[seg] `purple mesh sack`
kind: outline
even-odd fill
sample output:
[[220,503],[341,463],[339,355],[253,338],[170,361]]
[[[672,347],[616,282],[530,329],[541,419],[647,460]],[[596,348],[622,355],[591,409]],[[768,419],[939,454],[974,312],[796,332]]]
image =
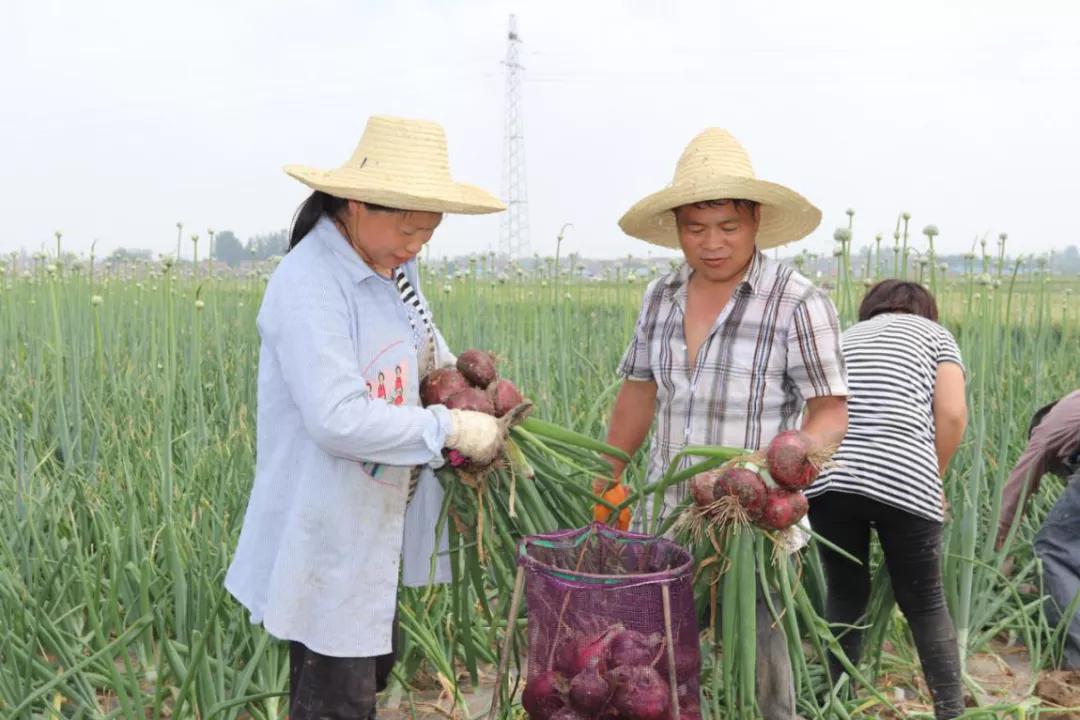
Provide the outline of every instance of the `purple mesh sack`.
[[[522,703],[532,720],[699,720],[699,638],[692,591],[693,560],[688,552],[672,542],[647,535],[622,532],[596,522],[585,528],[527,537],[519,545],[518,561],[524,571],[528,621],[528,673]],[[666,634],[664,589],[668,596],[671,636]],[[672,670],[676,680],[673,694],[670,681]]]

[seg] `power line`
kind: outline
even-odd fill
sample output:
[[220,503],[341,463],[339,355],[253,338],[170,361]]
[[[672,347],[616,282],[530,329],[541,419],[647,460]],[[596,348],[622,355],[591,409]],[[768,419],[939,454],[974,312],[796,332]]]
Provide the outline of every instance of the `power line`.
[[499,253],[510,259],[526,256],[530,253],[529,218],[528,207],[522,88],[523,67],[519,60],[521,40],[517,32],[516,15],[510,15],[509,23],[507,53],[504,63],[506,68],[505,105],[502,190],[509,209],[502,216]]

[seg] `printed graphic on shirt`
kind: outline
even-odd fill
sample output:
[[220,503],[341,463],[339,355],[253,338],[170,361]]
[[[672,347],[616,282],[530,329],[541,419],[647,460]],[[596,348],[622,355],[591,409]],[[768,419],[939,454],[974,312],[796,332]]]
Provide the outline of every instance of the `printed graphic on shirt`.
[[[382,360],[388,355],[387,350],[400,343],[395,344],[383,350],[365,374],[366,387],[370,399],[381,401],[398,406],[406,405],[407,398],[407,379],[409,368],[409,361],[404,358],[395,358],[394,361],[383,363]],[[362,463],[362,467],[367,474],[377,480],[384,467],[377,463]]]
[[401,360],[396,363],[381,367],[371,376],[366,379],[368,393],[371,398],[381,400],[388,403],[399,406],[406,404],[407,399],[406,390],[406,377],[409,365],[407,360]]

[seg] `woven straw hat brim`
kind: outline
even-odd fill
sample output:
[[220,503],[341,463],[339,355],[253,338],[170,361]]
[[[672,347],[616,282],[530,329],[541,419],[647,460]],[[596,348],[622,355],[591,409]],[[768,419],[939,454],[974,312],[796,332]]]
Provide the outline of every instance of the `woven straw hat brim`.
[[419,177],[399,178],[374,177],[360,170],[344,167],[331,170],[322,170],[300,165],[288,165],[283,168],[287,174],[312,188],[334,196],[406,210],[459,214],[486,214],[506,210],[506,204],[481,188],[465,183]]
[[757,247],[764,249],[776,247],[804,238],[817,228],[821,220],[821,211],[800,194],[782,185],[749,177],[714,175],[703,181],[674,183],[636,203],[619,221],[620,228],[628,235],[663,247],[680,248],[674,210],[682,205],[720,199],[742,199],[753,200],[761,204],[761,214],[757,237]]

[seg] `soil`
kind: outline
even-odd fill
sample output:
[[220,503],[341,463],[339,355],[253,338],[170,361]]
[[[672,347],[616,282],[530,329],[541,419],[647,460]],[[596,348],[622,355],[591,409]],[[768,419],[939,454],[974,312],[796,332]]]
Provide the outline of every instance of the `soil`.
[[[1030,710],[1039,709],[1038,717],[1059,720],[1080,720],[1080,671],[1044,671],[1032,682],[1028,654],[1024,646],[993,643],[987,651],[968,656],[967,673],[973,685],[966,692],[966,704],[971,708],[1031,701]],[[494,678],[493,667],[481,670],[480,685],[476,688],[463,691],[466,708],[452,711],[449,697],[433,682],[424,684],[427,688],[412,692],[412,704],[404,693],[387,694],[380,703],[379,720],[416,720],[485,718],[490,705]],[[862,707],[862,712],[851,717],[894,719],[908,718],[918,713],[932,718],[932,709],[927,688],[919,672],[885,674],[879,678],[878,687],[899,712],[884,711],[866,692],[867,701]],[[460,679],[464,688],[469,678],[464,676]],[[997,716],[989,711],[986,718]]]

